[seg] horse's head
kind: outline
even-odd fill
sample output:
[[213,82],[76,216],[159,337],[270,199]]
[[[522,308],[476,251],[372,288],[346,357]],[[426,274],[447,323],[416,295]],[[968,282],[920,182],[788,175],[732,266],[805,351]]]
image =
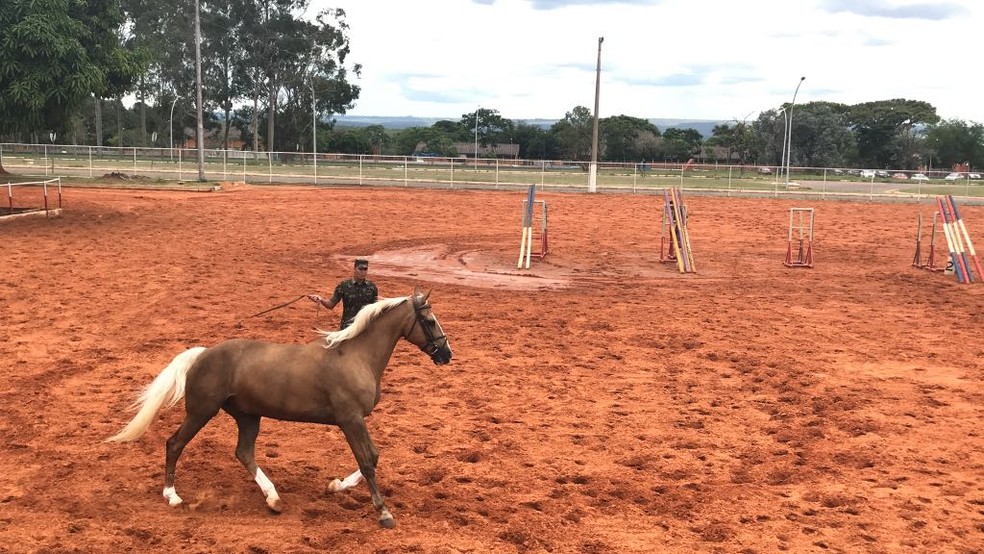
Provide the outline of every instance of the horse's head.
[[411,301],[414,312],[414,321],[409,330],[404,336],[410,342],[416,345],[431,357],[435,364],[442,365],[450,362],[453,355],[448,338],[436,318],[431,307],[427,302],[430,292],[422,293],[417,288],[411,297]]

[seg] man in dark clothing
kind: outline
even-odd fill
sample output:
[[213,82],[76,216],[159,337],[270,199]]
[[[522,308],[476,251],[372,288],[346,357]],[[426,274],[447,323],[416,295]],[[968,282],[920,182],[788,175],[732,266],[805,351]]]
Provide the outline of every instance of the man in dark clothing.
[[341,300],[343,307],[340,329],[345,329],[352,323],[359,310],[366,305],[376,302],[378,298],[378,290],[375,284],[366,278],[368,270],[368,260],[360,258],[355,260],[353,278],[341,281],[336,287],[330,299],[324,299],[317,295],[308,295],[309,299],[332,310]]

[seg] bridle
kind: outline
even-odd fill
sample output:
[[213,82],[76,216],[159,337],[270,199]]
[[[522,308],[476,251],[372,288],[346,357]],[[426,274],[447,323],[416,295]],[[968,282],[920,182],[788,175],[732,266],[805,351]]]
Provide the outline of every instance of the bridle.
[[415,296],[412,300],[415,315],[413,323],[405,336],[409,337],[415,327],[419,322],[427,342],[419,348],[433,358],[439,352],[440,348],[436,342],[443,339],[447,342],[446,335],[435,336],[431,327],[425,319],[422,312],[426,309],[430,309],[430,305],[426,303],[422,304],[418,304]]

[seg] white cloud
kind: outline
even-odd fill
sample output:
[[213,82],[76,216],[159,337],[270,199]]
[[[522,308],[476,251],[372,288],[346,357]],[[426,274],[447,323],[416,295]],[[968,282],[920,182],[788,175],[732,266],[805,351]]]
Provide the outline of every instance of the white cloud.
[[479,106],[496,109],[506,118],[560,118],[577,104],[593,108],[597,38],[603,35],[600,114],[689,119],[736,119],[789,102],[800,76],[806,76],[796,103],[815,101],[853,103],[900,98],[930,102],[942,117],[984,122],[984,103],[978,102],[975,31],[984,26],[984,10],[977,1],[915,2],[880,0],[651,0],[437,0],[419,3],[402,0],[359,0],[348,5],[312,0],[311,14],[321,7],[340,7],[346,10],[352,49],[349,60],[363,64],[362,94],[350,114],[457,118]]

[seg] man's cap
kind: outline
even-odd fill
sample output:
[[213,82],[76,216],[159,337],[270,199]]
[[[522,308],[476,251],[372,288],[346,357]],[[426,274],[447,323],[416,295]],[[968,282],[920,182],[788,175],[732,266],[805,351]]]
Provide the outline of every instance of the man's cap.
[[354,262],[354,266],[357,267],[363,266],[367,267],[369,263],[367,259],[360,258],[356,258]]

